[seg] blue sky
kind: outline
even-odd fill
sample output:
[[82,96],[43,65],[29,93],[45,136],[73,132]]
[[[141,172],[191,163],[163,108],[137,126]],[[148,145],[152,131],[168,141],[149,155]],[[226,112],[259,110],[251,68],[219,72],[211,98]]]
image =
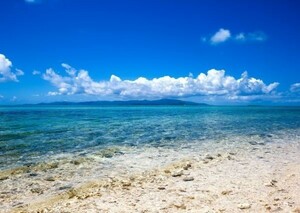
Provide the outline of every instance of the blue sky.
[[300,104],[300,85],[299,41],[300,35],[300,2],[296,0],[247,0],[243,1],[199,0],[29,0],[0,0],[1,13],[0,46],[0,104],[15,103],[31,103],[67,100],[75,101],[94,100],[113,100],[175,98],[211,103],[233,104],[248,103]]

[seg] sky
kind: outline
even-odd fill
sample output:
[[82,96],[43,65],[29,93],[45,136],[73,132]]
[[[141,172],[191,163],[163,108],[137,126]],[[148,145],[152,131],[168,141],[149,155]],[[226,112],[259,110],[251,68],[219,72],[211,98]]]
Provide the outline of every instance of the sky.
[[241,1],[231,0],[61,0],[0,0],[0,104],[13,104],[61,101],[133,100],[170,98],[215,104],[263,104],[300,105],[300,23],[300,0],[245,0]]

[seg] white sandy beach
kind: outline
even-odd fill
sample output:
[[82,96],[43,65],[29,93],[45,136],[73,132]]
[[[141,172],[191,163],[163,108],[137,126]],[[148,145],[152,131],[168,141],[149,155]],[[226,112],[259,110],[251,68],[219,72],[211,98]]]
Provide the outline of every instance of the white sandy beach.
[[[105,177],[97,179],[92,174],[91,170],[86,169],[88,161],[78,166],[87,171],[86,176],[81,176],[82,182],[76,185],[57,192],[52,190],[64,177],[58,175],[58,168],[52,168],[53,179],[44,177],[40,179],[28,178],[28,172],[18,172],[11,177],[1,181],[1,212],[300,212],[300,142],[296,140],[288,143],[246,144],[235,146],[228,144],[218,143],[208,149],[204,149],[205,153],[192,152],[189,154],[183,151],[173,152],[163,150],[150,152],[150,155],[137,155],[129,162],[137,162],[126,168],[128,156],[121,155],[116,163],[119,167]],[[76,179],[76,172],[71,178]],[[65,181],[71,181],[66,176]]]

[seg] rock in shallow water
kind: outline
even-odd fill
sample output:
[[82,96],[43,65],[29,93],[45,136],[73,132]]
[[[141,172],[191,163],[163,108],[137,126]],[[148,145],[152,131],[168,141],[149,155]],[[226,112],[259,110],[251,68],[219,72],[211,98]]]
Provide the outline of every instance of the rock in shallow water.
[[249,144],[254,145],[265,145],[265,143],[263,142],[250,141]]
[[100,154],[99,152],[100,156],[101,156],[105,158],[112,158],[113,156],[123,154],[123,152],[119,149],[121,148],[115,147],[111,147],[101,150]]
[[35,177],[39,175],[36,173],[30,173],[29,176],[31,177]]
[[257,142],[253,141],[250,141],[249,144],[253,145],[257,145]]
[[78,160],[73,160],[71,161],[70,162],[70,163],[76,165],[80,165],[82,163]]

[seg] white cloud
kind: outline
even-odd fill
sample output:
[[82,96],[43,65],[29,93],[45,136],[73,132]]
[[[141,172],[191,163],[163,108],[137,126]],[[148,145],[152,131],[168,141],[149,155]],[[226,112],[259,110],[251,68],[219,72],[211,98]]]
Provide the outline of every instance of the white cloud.
[[300,83],[294,83],[296,84],[292,84],[290,87],[290,91],[294,93],[300,93]]
[[40,75],[42,73],[40,71],[34,70],[32,73],[32,75]]
[[224,42],[230,38],[231,36],[231,34],[229,30],[221,28],[222,29],[218,29],[220,30],[214,34],[210,39],[210,40],[212,44],[216,44]]
[[234,35],[231,34],[230,30],[222,28],[220,28],[209,40],[205,37],[203,37],[201,38],[202,42],[205,42],[210,41],[210,44],[216,45],[217,44],[226,42],[230,40],[243,42],[250,41],[261,42],[266,40],[267,38],[266,34],[260,31],[247,33],[241,32]]
[[0,54],[0,83],[9,81],[13,81],[18,82],[17,76],[21,76],[25,74],[24,73],[22,70],[18,69],[17,68],[15,72],[11,71],[12,66],[12,62],[8,59],[2,54]]
[[57,92],[50,92],[52,91],[48,92],[48,94],[46,95],[51,96],[55,96],[61,94]]
[[234,37],[236,38],[234,39],[243,41],[247,38],[245,38],[245,34],[244,33],[240,33]]
[[95,81],[89,76],[88,71],[82,70],[78,71],[68,65],[63,64],[63,67],[66,68],[66,76],[62,76],[58,74],[52,69],[47,69],[45,74],[41,75],[43,79],[50,82],[58,90],[49,92],[48,95],[52,96],[57,95],[71,95],[78,94],[95,95],[101,97],[107,97],[127,99],[149,99],[173,97],[208,96],[222,96],[227,97],[259,95],[266,95],[270,94],[275,90],[279,83],[276,82],[268,85],[265,84],[262,80],[254,78],[248,76],[247,72],[244,72],[239,79],[233,77],[225,74],[225,70],[220,70],[212,69],[205,73],[201,73],[195,78],[190,74],[189,76],[185,77],[174,78],[169,76],[165,76],[158,78],[148,79],[144,77],[140,77],[135,80],[122,80],[119,76],[112,75],[109,81]]
[[22,70],[18,69],[17,68],[15,73],[17,76],[21,76],[25,74],[24,73]]
[[265,41],[267,37],[263,32],[253,32],[251,33],[241,33],[237,34],[234,38],[236,39],[234,40],[241,41],[257,41],[257,42],[261,41]]

